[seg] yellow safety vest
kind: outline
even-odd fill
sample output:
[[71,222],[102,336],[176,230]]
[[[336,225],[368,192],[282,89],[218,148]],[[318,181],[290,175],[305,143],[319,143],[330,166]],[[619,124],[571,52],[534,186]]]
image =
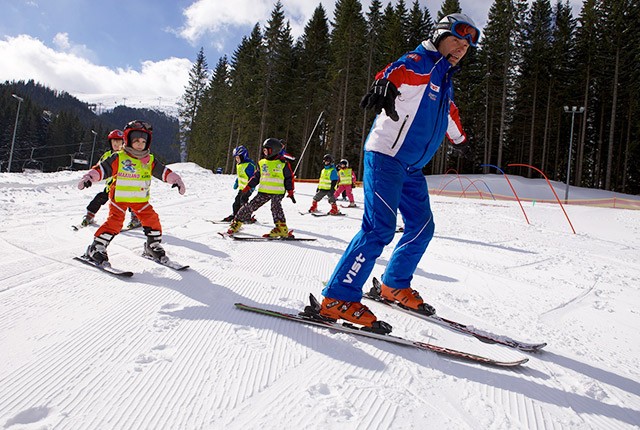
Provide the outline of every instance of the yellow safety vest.
[[284,194],[286,190],[284,184],[284,173],[283,173],[286,163],[280,160],[273,160],[261,159],[258,163],[260,171],[260,182],[258,190],[260,192],[270,194]]
[[338,171],[338,173],[340,178],[339,183],[339,185],[351,185],[352,183],[352,169],[350,168],[344,168]]
[[[111,185],[114,181],[115,179],[112,175],[112,177],[107,178],[105,182],[105,192],[107,192],[108,194]],[[113,154],[113,150],[107,150],[102,156],[99,161],[98,163],[102,162],[108,158]]]
[[335,170],[334,166],[333,168],[327,169],[323,168],[319,179],[319,183],[318,188],[321,190],[330,190],[331,188],[331,173]]
[[140,203],[144,203],[149,201],[149,197],[154,156],[150,154],[148,164],[143,164],[141,160],[130,156],[125,151],[119,151],[119,162],[118,171],[115,176],[116,180],[114,198],[115,202]]
[[241,190],[247,185],[250,178],[248,176],[246,172],[246,168],[252,163],[246,162],[242,162],[244,163],[237,164],[236,168],[237,172],[238,180],[238,189]]

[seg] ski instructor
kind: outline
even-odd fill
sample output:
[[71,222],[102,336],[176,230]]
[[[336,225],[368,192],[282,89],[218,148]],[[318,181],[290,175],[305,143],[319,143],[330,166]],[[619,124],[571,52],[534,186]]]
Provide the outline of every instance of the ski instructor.
[[434,223],[430,206],[427,183],[421,169],[431,160],[446,135],[452,143],[455,152],[467,158],[472,152],[460,123],[458,110],[453,101],[452,75],[458,70],[457,65],[471,46],[476,48],[481,32],[466,14],[455,13],[443,17],[437,24],[432,37],[379,72],[374,83],[359,105],[365,109],[375,108],[377,115],[365,143],[364,166],[364,213],[361,229],[351,241],[322,293],[324,297],[320,310],[322,316],[334,319],[343,319],[380,333],[389,333],[393,327],[381,321],[361,302],[363,287],[384,247],[391,242],[395,234],[397,211],[401,213],[405,221],[404,232],[393,252],[382,277],[382,297],[427,314],[435,314],[435,309],[424,302],[418,293],[410,287],[414,272],[434,233]]

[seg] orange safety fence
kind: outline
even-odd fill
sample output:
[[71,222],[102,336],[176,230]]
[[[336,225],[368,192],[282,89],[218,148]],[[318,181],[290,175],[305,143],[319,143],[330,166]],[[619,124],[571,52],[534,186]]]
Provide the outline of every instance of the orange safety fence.
[[[640,210],[640,200],[628,199],[616,197],[611,198],[589,199],[570,199],[564,204],[573,205],[577,205],[610,208],[625,209]],[[515,197],[507,195],[503,195],[479,191],[466,191],[464,197],[468,198],[489,199],[512,201],[516,201]],[[430,188],[430,193],[452,197],[462,197],[460,190],[443,190],[436,188]],[[543,199],[520,197],[520,201],[535,203],[548,203],[557,204],[556,199]]]
[[[640,210],[640,200],[628,199],[616,197],[611,198],[589,199],[570,199],[564,204],[610,208]],[[471,198],[512,201],[517,201],[513,195],[504,195],[488,192],[484,192],[481,190],[469,190],[469,185],[464,191],[464,197]],[[450,197],[462,197],[462,190],[444,190],[441,184],[437,187],[429,187],[429,190],[432,195],[442,195]],[[521,202],[542,203],[548,203],[557,204],[556,199],[544,199],[520,197]],[[295,182],[306,183],[317,183],[319,179],[297,179],[296,177]],[[357,187],[362,187],[362,181],[357,181]],[[472,183],[477,181],[468,181]]]

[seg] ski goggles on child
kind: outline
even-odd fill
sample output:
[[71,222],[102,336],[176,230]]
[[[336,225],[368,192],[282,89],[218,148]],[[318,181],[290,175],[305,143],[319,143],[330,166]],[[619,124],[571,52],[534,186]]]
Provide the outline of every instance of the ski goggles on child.
[[468,23],[461,21],[455,21],[451,26],[450,30],[453,35],[457,37],[462,39],[466,39],[472,47],[476,47],[480,36],[480,31],[475,27]]

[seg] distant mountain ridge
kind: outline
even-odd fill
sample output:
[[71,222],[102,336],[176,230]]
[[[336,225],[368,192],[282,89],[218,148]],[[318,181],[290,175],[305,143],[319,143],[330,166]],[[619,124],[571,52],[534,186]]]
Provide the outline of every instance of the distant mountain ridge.
[[[153,136],[152,151],[163,163],[171,163],[180,161],[178,133],[179,127],[177,119],[155,109],[118,106],[99,115],[94,111],[95,106],[80,100],[66,92],[49,88],[34,81],[7,81],[0,84],[0,170],[6,171],[10,154],[18,103],[12,94],[22,98],[12,159],[11,171],[20,171],[26,161],[34,159],[41,164],[44,171],[54,171],[69,167],[69,160],[79,151],[85,153],[94,151],[93,158],[94,163],[107,148],[106,136],[111,129],[122,129],[130,120],[139,119],[150,122],[153,126]],[[94,136],[92,130],[96,132],[94,145]]]

